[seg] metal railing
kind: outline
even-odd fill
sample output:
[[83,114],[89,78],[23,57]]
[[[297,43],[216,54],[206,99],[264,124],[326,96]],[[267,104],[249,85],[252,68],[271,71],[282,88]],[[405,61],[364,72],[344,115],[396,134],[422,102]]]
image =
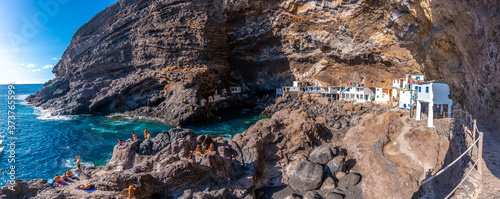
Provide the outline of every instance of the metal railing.
[[[474,169],[478,171],[482,176],[482,161],[483,139],[483,132],[478,132],[476,120],[468,112],[461,110],[452,111],[452,118],[464,120],[462,121],[467,124],[468,128],[462,128],[464,134],[471,137],[473,142],[468,148],[468,149],[452,162],[442,169],[433,175],[421,182],[420,185],[421,186],[431,181],[438,176],[450,168],[460,160],[467,154],[471,151],[471,160],[473,163],[472,167],[466,174],[458,184],[445,198],[446,199],[453,195],[460,186],[467,178]],[[472,151],[476,145],[478,145],[476,150],[477,152],[477,158],[474,162],[472,159]],[[474,130],[470,131],[470,129],[471,128]],[[476,134],[478,135],[476,139]]]

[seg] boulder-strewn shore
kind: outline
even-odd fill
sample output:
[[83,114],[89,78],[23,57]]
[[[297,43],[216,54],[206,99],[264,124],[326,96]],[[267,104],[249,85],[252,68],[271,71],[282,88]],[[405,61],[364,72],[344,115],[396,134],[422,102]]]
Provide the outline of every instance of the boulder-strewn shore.
[[[279,98],[275,104],[267,108],[267,113],[272,114],[271,118],[260,120],[243,133],[235,135],[229,142],[219,137],[197,135],[189,129],[177,128],[159,134],[154,138],[133,142],[129,139],[125,146],[114,146],[113,156],[106,166],[87,170],[77,179],[76,184],[92,183],[98,191],[89,194],[73,189],[73,184],[66,186],[48,186],[45,180],[17,181],[15,193],[4,187],[0,191],[0,197],[15,198],[79,198],[88,196],[94,198],[125,198],[128,186],[134,184],[139,185],[136,194],[137,198],[314,198],[409,198],[419,190],[419,183],[425,176],[429,170],[438,171],[443,165],[453,145],[450,141],[450,132],[437,132],[421,127],[418,122],[407,119],[407,114],[403,112],[389,111],[385,107],[374,104],[355,104],[339,102],[327,105],[284,98]],[[212,143],[215,147],[213,151],[203,153]],[[203,155],[195,154],[197,145],[201,147]],[[123,171],[114,171],[122,166]]]

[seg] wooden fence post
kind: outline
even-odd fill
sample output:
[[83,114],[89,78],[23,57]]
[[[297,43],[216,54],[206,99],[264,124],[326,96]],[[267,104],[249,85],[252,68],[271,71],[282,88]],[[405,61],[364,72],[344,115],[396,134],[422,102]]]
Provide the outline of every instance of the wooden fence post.
[[478,164],[478,170],[481,176],[482,176],[482,164],[483,160],[482,156],[483,150],[483,141],[484,137],[483,136],[483,132],[479,132],[479,135],[480,137],[478,149],[479,149],[478,160],[479,161]]
[[473,123],[473,127],[472,138],[473,138],[472,142],[475,142],[476,134],[477,127],[476,124],[476,119],[474,119]]

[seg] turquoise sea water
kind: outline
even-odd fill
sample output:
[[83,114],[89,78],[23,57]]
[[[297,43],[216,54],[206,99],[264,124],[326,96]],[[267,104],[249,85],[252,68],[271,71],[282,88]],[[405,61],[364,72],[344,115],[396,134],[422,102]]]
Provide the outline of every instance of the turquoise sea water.
[[[125,140],[131,137],[130,131],[134,131],[142,140],[145,126],[153,136],[172,127],[162,123],[146,120],[123,120],[91,115],[81,116],[52,116],[43,110],[31,106],[24,101],[27,96],[35,93],[41,88],[41,84],[34,85],[15,85],[16,107],[14,111],[16,115],[15,146],[15,169],[17,179],[29,180],[37,178],[48,179],[53,177],[56,173],[61,174],[68,168],[75,169],[76,155],[80,155],[82,159],[82,164],[100,166],[105,165],[112,155],[113,146],[117,144],[117,139]],[[265,116],[246,114],[238,112],[221,118],[219,123],[200,126],[186,126],[198,134],[220,135],[229,140],[233,135],[242,132]],[[7,136],[8,94],[8,85],[0,85],[0,135]],[[4,151],[0,155],[0,169],[4,169],[0,176],[0,185],[7,184],[9,168],[12,164],[8,162],[10,153],[8,143],[14,139],[3,138]]]

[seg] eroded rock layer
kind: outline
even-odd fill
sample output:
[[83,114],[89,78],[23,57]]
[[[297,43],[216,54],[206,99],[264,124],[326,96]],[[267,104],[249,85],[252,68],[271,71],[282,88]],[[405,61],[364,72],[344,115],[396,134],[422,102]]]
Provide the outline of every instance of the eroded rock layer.
[[234,0],[165,0],[143,1],[120,0],[99,14],[78,30],[61,60],[53,70],[57,77],[50,82],[37,94],[27,99],[32,103],[62,114],[87,113],[104,113],[133,111],[137,114],[160,119],[176,125],[192,115],[186,102],[189,98],[196,102],[214,93],[215,89],[228,88],[231,84],[238,83],[251,90],[270,90],[283,85],[290,85],[292,80],[309,80],[325,85],[338,85],[350,82],[364,82],[365,86],[381,86],[384,81],[388,87],[391,79],[402,76],[410,71],[424,73],[428,79],[446,82],[450,85],[452,98],[456,108],[464,108],[486,123],[496,124],[500,111],[496,105],[500,104],[499,87],[500,8],[496,0],[445,0],[441,1],[375,0],[268,0],[264,1]]
[[[151,107],[147,112],[154,112],[157,118],[176,125],[188,116],[189,102],[206,97],[214,92],[214,88],[222,87],[227,84],[229,75],[228,52],[222,1],[184,1],[180,0],[158,1],[126,1],[122,0],[112,5],[94,17],[91,21],[79,28],[60,61],[52,70],[56,77],[45,85],[36,95],[30,96],[27,100],[34,104],[61,114],[102,113],[124,112]],[[167,109],[169,114],[164,114]]]

